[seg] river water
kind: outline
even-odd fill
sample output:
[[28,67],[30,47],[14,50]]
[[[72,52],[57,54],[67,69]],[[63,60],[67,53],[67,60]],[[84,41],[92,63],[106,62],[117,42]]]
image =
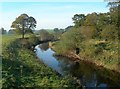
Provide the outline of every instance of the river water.
[[99,69],[95,67],[97,66],[90,64],[86,63],[82,61],[81,60],[78,64],[78,62],[75,62],[66,57],[55,56],[54,53],[55,53],[52,49],[48,47],[48,43],[45,43],[38,45],[35,47],[35,51],[37,56],[41,62],[42,62],[47,66],[51,68],[55,71],[64,76],[69,74],[80,79],[82,85],[86,87],[86,89],[120,89],[120,82],[118,78],[120,77],[119,74],[113,74],[113,73],[111,74],[110,70],[103,69]]

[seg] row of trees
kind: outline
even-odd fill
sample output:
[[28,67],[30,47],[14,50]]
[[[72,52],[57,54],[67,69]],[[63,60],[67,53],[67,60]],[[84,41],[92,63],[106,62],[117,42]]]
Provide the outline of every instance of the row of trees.
[[43,29],[38,31],[39,39],[41,41],[50,41],[54,40],[54,35],[49,33],[49,32]]
[[[81,32],[85,37],[86,38],[100,38],[109,40],[113,39],[117,39],[118,37],[118,9],[111,10],[110,8],[110,12],[104,13],[95,13],[89,14],[85,16],[84,14],[78,14],[74,15],[74,17],[72,18],[74,22],[76,28],[79,28]],[[118,7],[113,7],[116,8]]]
[[[104,13],[94,13],[85,15],[83,14],[78,14],[74,15],[74,17],[72,18],[75,25],[73,26],[68,26],[67,28],[63,29],[54,28],[54,37],[58,40],[61,35],[62,34],[68,31],[72,28],[79,28],[81,33],[86,39],[97,38],[108,39],[106,40],[110,39],[114,39],[118,38],[118,34],[117,36],[118,30],[118,25],[119,27],[118,18],[118,3],[109,3],[108,6],[110,6],[110,12]],[[33,16],[29,16],[26,14],[22,14],[16,18],[13,22],[11,26],[12,30],[9,30],[9,33],[13,33],[16,32],[22,34],[22,38],[24,38],[24,35],[27,33],[33,33],[33,31],[35,28],[37,23],[35,19],[35,18],[31,17]],[[1,28],[1,32],[2,34],[6,34],[6,30],[3,29],[5,28]],[[45,31],[41,31],[41,33],[45,33]],[[48,34],[47,32],[46,34]]]
[[11,28],[8,32],[8,33],[7,32],[7,31],[3,29],[5,28],[1,28],[0,30],[2,34],[15,34],[17,33],[18,34],[22,34],[22,38],[24,38],[24,35],[28,33],[34,33],[38,35],[38,33],[40,37],[39,37],[41,41],[46,40],[56,40],[60,39],[61,35],[65,32],[69,30],[70,30],[70,28],[74,27],[72,26],[68,26],[68,27],[64,29],[54,28],[52,33],[50,33],[47,31],[43,29],[36,31],[35,30],[37,22],[36,22],[35,18],[31,17],[33,16],[29,16],[26,14],[22,14],[16,18],[15,21],[12,22]]
[[[112,3],[108,3],[109,8],[110,6],[110,11],[105,13],[97,13],[95,12],[90,14],[84,15],[86,14],[75,14],[72,19],[74,23],[74,26],[70,26],[70,29],[64,32],[61,38],[59,44],[58,42],[58,47],[56,47],[59,51],[61,48],[61,52],[66,51],[72,50],[72,49],[74,50],[76,48],[81,48],[85,45],[81,45],[82,42],[85,42],[91,40],[97,40],[106,41],[110,41],[112,42],[116,40],[117,41],[118,41],[119,33],[118,33],[120,28],[118,27],[120,26],[119,19],[120,14],[119,11],[120,7],[119,3],[115,2],[110,2]],[[95,43],[94,41],[93,43]]]
[[69,26],[64,29],[55,28],[53,29],[54,33],[54,36],[56,40],[60,39],[61,35],[71,29],[73,26]]
[[14,34],[16,33],[12,30],[11,29],[8,31],[3,28],[0,29],[0,34],[4,35],[7,34]]
[[[37,22],[36,22],[35,18],[31,17],[33,16],[29,16],[26,14],[22,14],[16,18],[14,22],[13,20],[11,27],[11,31],[10,29],[8,33],[10,34],[14,34],[17,33],[18,34],[22,34],[22,38],[24,38],[24,35],[28,33],[36,33],[38,36],[38,33],[40,37],[39,37],[41,41],[47,40],[45,41],[50,40],[55,40],[59,39],[60,35],[64,33],[65,31],[65,29],[61,29],[55,28],[53,29],[53,33],[49,33],[49,32],[43,29],[41,30],[35,31],[36,26]],[[1,32],[4,34],[6,34],[5,30],[3,28],[0,30],[4,30]]]

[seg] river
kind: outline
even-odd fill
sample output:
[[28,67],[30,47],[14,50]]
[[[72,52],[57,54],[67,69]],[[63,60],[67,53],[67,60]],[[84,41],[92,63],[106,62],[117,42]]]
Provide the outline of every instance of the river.
[[44,44],[37,45],[35,48],[35,52],[40,61],[44,63],[47,66],[51,68],[55,71],[62,75],[63,76],[70,74],[71,75],[74,77],[77,77],[80,81],[82,85],[86,87],[86,89],[112,89],[116,87],[116,89],[120,89],[120,84],[119,86],[120,82],[119,79],[115,77],[119,76],[119,74],[114,73],[116,74],[111,73],[111,71],[109,70],[103,69],[105,68],[100,69],[98,68],[94,65],[86,63],[82,61],[78,62],[75,62],[66,57],[55,56],[54,53],[55,53],[52,49],[48,47],[48,43],[42,43]]

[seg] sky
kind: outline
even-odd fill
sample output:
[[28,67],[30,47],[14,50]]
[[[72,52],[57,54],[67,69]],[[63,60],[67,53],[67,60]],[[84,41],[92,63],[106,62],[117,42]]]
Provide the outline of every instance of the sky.
[[72,17],[76,14],[85,14],[85,15],[89,13],[97,12],[98,13],[103,12],[101,13],[108,12],[109,10],[109,8],[107,6],[107,2],[75,2],[9,2],[5,1],[7,2],[0,2],[0,24],[4,29],[9,30],[12,23],[15,19],[15,18],[24,13],[28,14],[30,16],[34,17],[36,19],[37,23],[37,25],[36,30],[45,29],[61,28],[65,28],[70,25],[73,25]]

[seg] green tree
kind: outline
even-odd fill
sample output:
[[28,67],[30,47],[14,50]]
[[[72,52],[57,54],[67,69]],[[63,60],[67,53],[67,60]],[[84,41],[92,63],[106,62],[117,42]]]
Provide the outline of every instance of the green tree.
[[118,28],[120,25],[120,0],[114,0],[114,2],[110,2],[108,3],[108,7],[110,7],[111,18],[112,22],[111,20],[112,24],[115,24]]
[[94,38],[96,33],[97,33],[97,31],[95,27],[96,26],[81,26],[80,29],[81,34],[83,35],[85,39],[90,39]]
[[71,19],[73,20],[76,27],[80,27],[83,23],[85,19],[85,15],[83,14],[75,14],[73,18]]
[[93,14],[88,14],[85,19],[84,25],[89,26],[95,26],[96,25],[98,20],[98,16],[97,13],[91,13]]
[[69,26],[65,28],[65,32],[73,28],[73,26]]
[[113,2],[109,2],[108,5],[109,8],[110,6],[110,12],[117,10],[118,10],[118,6],[120,5],[120,0],[114,0]]
[[53,29],[55,33],[58,33],[59,31],[59,29],[57,28],[55,28]]
[[15,34],[15,31],[10,29],[8,32],[8,34]]
[[56,40],[60,39],[61,35],[65,32],[65,29],[62,29],[54,28],[54,36],[55,40]]
[[118,38],[118,31],[116,30],[116,26],[114,25],[106,25],[101,32],[101,35],[102,39],[110,40],[114,40]]
[[80,45],[84,39],[83,35],[81,34],[79,29],[77,28],[78,29],[74,28],[64,33],[61,38],[59,43],[57,44],[56,49],[58,52],[63,53],[70,51],[75,51],[77,47],[78,49]]
[[35,19],[33,17],[29,16],[26,14],[21,14],[20,16],[15,19],[15,22],[14,20],[11,26],[11,28],[14,28],[12,29],[21,34],[22,34],[22,38],[24,38],[24,35],[29,32],[32,32],[32,29],[33,31],[36,26],[36,22],[37,23]]
[[8,32],[3,28],[1,28],[0,31],[1,34],[6,34]]
[[55,39],[54,38],[52,34],[51,35],[48,31],[41,29],[43,30],[39,30],[39,32],[38,32],[40,36],[40,41],[47,41]]

